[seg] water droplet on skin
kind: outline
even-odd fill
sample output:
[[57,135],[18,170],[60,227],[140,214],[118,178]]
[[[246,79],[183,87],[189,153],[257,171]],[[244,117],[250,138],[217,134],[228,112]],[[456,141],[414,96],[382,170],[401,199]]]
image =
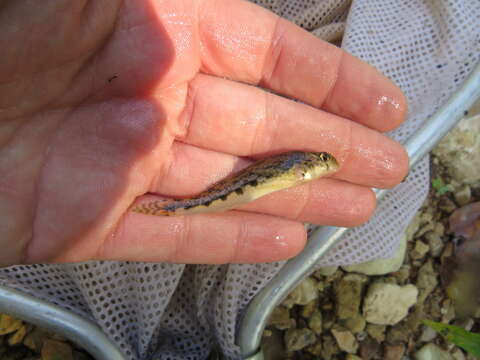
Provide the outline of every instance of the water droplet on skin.
[[400,104],[395,100],[386,96],[381,96],[377,103],[378,105],[382,105],[387,103],[388,104],[392,105],[395,109],[399,109],[400,108]]
[[288,241],[287,243],[286,239],[284,235],[276,235],[274,238],[276,242],[275,246],[280,246],[284,247],[288,246]]

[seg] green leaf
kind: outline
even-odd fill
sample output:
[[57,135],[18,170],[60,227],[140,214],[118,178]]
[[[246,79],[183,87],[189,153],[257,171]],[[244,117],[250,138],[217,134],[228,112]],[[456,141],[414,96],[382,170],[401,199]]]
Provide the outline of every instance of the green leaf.
[[438,177],[439,178],[432,179],[432,186],[436,191],[438,195],[442,195],[449,191],[452,191],[450,184],[445,184],[442,179]]
[[442,179],[438,177],[433,179],[432,180],[432,186],[436,189],[438,189],[444,186],[446,184],[444,184]]
[[428,320],[422,320],[423,323],[432,328],[444,337],[448,341],[460,347],[472,355],[478,357],[480,356],[480,334],[470,332],[458,326],[441,323]]

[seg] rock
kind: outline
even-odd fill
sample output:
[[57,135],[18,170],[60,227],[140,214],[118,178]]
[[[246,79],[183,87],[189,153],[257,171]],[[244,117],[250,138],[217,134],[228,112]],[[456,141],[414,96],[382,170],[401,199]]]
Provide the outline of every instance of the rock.
[[405,321],[405,324],[407,328],[407,332],[410,334],[417,333],[417,332],[422,324],[422,320],[429,316],[425,314],[423,310],[424,310],[422,306],[415,306],[413,309],[408,315]]
[[314,275],[319,279],[322,277],[332,276],[338,269],[338,266],[329,266],[327,267],[322,267],[315,271]]
[[299,286],[294,289],[283,302],[282,305],[290,309],[295,305],[305,305],[314,300],[318,298],[318,294],[317,283],[312,277],[308,277],[302,281]]
[[425,238],[428,244],[430,250],[430,254],[434,257],[438,257],[441,255],[444,245],[440,235],[436,232],[432,231],[425,234]]
[[435,223],[434,230],[433,230],[438,236],[442,237],[445,233],[445,229],[444,225],[440,222],[436,222],[438,223]]
[[418,300],[419,303],[423,303],[425,300],[436,287],[438,284],[437,275],[433,268],[433,264],[430,258],[419,270],[417,278],[416,285],[419,291],[419,295]]
[[453,304],[451,299],[445,299],[442,303],[441,313],[442,315],[442,322],[446,323],[450,323],[455,317],[455,308]]
[[420,342],[430,342],[434,340],[437,336],[437,332],[430,327],[425,325],[423,325],[422,328],[422,332],[419,339]]
[[410,278],[410,274],[411,266],[407,264],[403,265],[402,265],[398,271],[392,274],[393,278],[394,276],[396,280],[397,278],[397,284],[401,284],[402,285],[406,283]]
[[314,312],[317,309],[318,305],[316,300],[314,300],[303,306],[303,308],[301,310],[301,316],[306,319],[308,320]]
[[343,326],[348,329],[353,333],[356,334],[361,332],[365,329],[366,323],[365,319],[359,314],[356,314],[355,316],[341,321],[342,326]]
[[409,280],[410,276],[411,266],[407,264],[403,265],[402,265],[398,271],[392,274],[397,280],[397,283],[402,284],[406,283]]
[[367,324],[366,329],[367,333],[374,339],[379,343],[383,342],[385,340],[386,326],[384,325],[371,324]]
[[469,185],[465,184],[454,192],[454,197],[456,202],[459,206],[463,206],[468,204],[471,202],[472,198],[471,189]]
[[461,349],[457,348],[455,348],[451,353],[452,358],[455,360],[464,360],[466,359],[464,354]]
[[361,273],[367,275],[382,275],[391,273],[399,270],[404,260],[407,242],[407,237],[403,235],[393,257],[385,259],[380,259],[369,261],[364,263],[347,266],[342,266],[342,269],[348,272],[354,272]]
[[418,360],[453,360],[452,356],[447,352],[441,349],[433,343],[429,343],[429,344],[424,345],[420,350],[415,353],[415,359]]
[[[322,345],[320,342],[316,342],[316,343],[312,345],[307,347],[306,350],[307,351],[311,354],[316,356],[320,356],[322,353]],[[283,357],[278,358],[281,359],[283,359]]]
[[[278,330],[272,329],[270,336],[262,338],[262,347],[264,358],[266,360],[283,359],[285,355],[284,341],[284,337],[282,332]],[[77,358],[77,351],[74,351],[74,360],[92,360],[90,359],[85,359]],[[216,359],[220,360],[222,358],[219,356],[215,357],[211,356],[211,360]],[[159,358],[152,357],[152,359],[157,359]]]
[[[429,207],[428,207],[424,209],[420,216],[420,224],[423,225],[432,223],[433,219],[432,209]],[[418,236],[420,235],[416,234],[418,238]]]
[[462,119],[455,128],[444,137],[432,151],[448,169],[451,176],[457,181],[461,183],[473,184],[480,181],[480,173],[478,170],[480,167],[480,115]]
[[441,222],[437,222],[435,225],[435,228],[433,230],[434,233],[441,237],[444,235],[445,235],[445,227]]
[[384,359],[387,360],[401,360],[405,352],[405,346],[401,344],[397,345],[386,345],[384,349]]
[[285,344],[287,351],[291,352],[292,351],[297,351],[315,343],[316,341],[316,337],[312,330],[305,328],[300,329],[290,329],[286,331],[284,341],[285,339]]
[[18,330],[23,326],[23,322],[21,320],[17,319],[5,314],[0,314],[0,336],[12,333]]
[[73,359],[76,360],[92,360],[91,357],[84,353],[79,351],[73,351]]
[[334,327],[331,331],[340,349],[345,352],[353,354],[357,352],[358,348],[358,343],[354,335],[349,331],[340,327]]
[[337,282],[344,276],[344,272],[340,270],[338,270],[331,275],[325,277],[324,279],[325,287],[331,283],[333,283]]
[[405,232],[406,241],[408,242],[412,240],[413,240],[414,236],[419,229],[422,220],[421,215],[423,215],[419,212],[417,212],[417,213],[412,219],[407,228]]
[[336,320],[335,314],[331,311],[326,311],[328,312],[322,312],[322,326],[324,331],[327,331],[331,329],[334,324],[335,324]]
[[471,318],[464,318],[460,319],[456,319],[454,323],[452,324],[461,327],[467,331],[471,331],[473,327],[475,324],[475,320],[474,320]]
[[380,344],[372,339],[367,338],[366,340],[361,343],[360,348],[360,357],[363,359],[379,359],[381,358],[380,354],[381,350]]
[[322,343],[323,345],[322,350],[322,354],[321,354],[324,359],[332,359],[336,354],[340,352],[340,350],[335,339],[330,335],[324,335],[322,338]]
[[318,310],[312,314],[312,315],[308,321],[308,326],[314,333],[318,335],[321,334],[322,330],[322,313]]
[[280,330],[284,330],[295,326],[295,320],[291,318],[290,319],[290,314],[289,310],[285,307],[280,305],[275,308],[272,313],[268,321],[268,326],[273,326]]
[[368,338],[368,335],[366,331],[362,331],[357,333],[356,332],[355,336],[357,340],[357,341],[361,342]]
[[417,232],[415,235],[416,238],[420,238],[421,237],[426,233],[430,231],[433,231],[435,227],[433,222],[429,222],[421,226],[421,227]]
[[411,258],[414,260],[424,259],[425,255],[430,251],[429,246],[422,241],[418,239],[415,243],[415,247],[414,248],[410,253]]
[[41,360],[73,360],[73,354],[71,346],[69,344],[55,340],[47,339],[44,343],[41,353]]
[[19,344],[22,343],[22,342],[25,337],[27,333],[27,325],[23,324],[17,331],[10,336],[9,337],[7,342],[9,346],[14,346]]
[[416,303],[418,294],[417,288],[411,284],[402,286],[377,282],[371,285],[364,300],[363,311],[363,315],[368,322],[381,325],[394,325],[404,318],[407,314],[410,307]]
[[447,197],[443,196],[445,197],[440,198],[438,205],[439,209],[448,214],[451,214],[457,207],[455,203]]
[[43,344],[48,337],[50,335],[44,331],[38,328],[34,328],[33,330],[26,335],[24,339],[23,344],[30,349],[38,353],[40,353],[42,349],[43,345]]
[[336,305],[336,311],[337,315],[340,319],[344,319],[356,316],[359,312],[360,305],[362,298],[362,291],[367,279],[365,276],[356,274],[348,274],[341,279],[335,286]]
[[361,360],[363,359],[355,355],[351,354],[347,354],[346,358],[344,359],[347,360]]
[[387,342],[392,345],[397,345],[399,344],[408,342],[409,336],[410,338],[411,333],[406,325],[406,324],[403,323],[389,328],[386,338],[387,338]]

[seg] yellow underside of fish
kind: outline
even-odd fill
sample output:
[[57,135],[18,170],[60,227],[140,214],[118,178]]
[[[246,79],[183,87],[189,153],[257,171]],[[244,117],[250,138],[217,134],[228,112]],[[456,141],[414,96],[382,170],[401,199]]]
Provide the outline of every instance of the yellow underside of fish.
[[224,211],[231,209],[250,202],[268,194],[319,178],[333,173],[338,170],[338,163],[332,155],[324,153],[292,152],[283,154],[254,163],[237,174],[229,177],[215,184],[211,188],[195,197],[178,200],[161,200],[148,202],[135,206],[132,211],[150,215],[165,216],[175,216]]

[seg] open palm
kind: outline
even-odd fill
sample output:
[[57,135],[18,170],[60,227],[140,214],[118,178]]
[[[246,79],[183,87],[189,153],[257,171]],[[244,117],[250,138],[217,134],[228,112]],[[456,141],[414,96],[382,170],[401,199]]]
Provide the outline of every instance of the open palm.
[[[376,202],[369,187],[392,187],[404,178],[409,164],[403,148],[380,133],[397,127],[405,117],[406,105],[401,91],[370,66],[251,3],[235,0],[58,1],[35,2],[6,0],[0,6],[0,234],[0,265],[27,262],[105,259],[215,263],[270,261],[294,256],[305,245],[304,221],[354,227],[370,218]],[[195,194],[254,159],[289,150],[328,151],[338,159],[342,169],[334,176],[267,196],[232,212],[181,217],[152,217],[127,211],[134,201],[152,196],[175,197]]]

